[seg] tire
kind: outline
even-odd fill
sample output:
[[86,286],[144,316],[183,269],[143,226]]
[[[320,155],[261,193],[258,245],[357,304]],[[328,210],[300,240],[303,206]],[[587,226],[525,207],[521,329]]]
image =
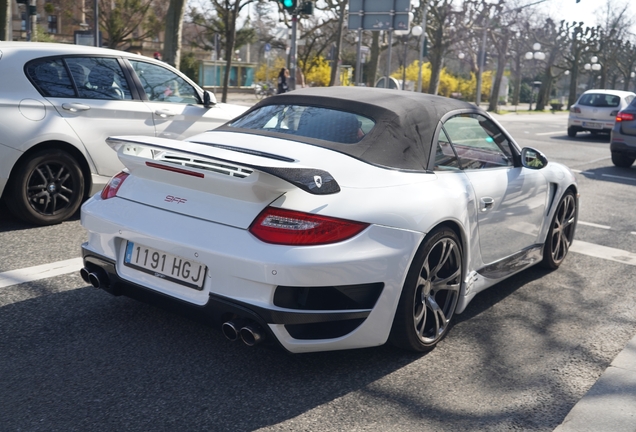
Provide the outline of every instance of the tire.
[[463,258],[461,244],[455,232],[445,227],[439,227],[431,231],[418,250],[409,269],[396,312],[390,336],[391,343],[398,347],[411,351],[424,352],[431,351],[448,332],[458,302],[463,274]]
[[38,225],[50,225],[59,223],[69,218],[78,211],[84,196],[84,176],[76,160],[71,155],[61,150],[53,149],[38,152],[14,167],[13,173],[7,186],[7,195],[6,204],[10,211],[19,219]]
[[567,130],[567,135],[572,138],[576,137],[577,133],[578,132],[576,128],[572,127],[569,127]]
[[634,157],[630,157],[623,154],[622,153],[612,152],[611,155],[612,163],[617,167],[626,168],[630,168],[633,164],[635,160],[635,158]]
[[544,268],[554,269],[558,268],[566,257],[573,239],[578,215],[577,203],[573,191],[567,191],[560,200],[553,218],[550,227],[546,240],[544,244],[543,257],[541,264]]

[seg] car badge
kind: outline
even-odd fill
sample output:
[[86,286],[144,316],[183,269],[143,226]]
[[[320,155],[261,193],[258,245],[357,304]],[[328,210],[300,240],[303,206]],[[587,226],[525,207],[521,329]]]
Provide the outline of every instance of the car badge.
[[321,188],[323,183],[322,180],[321,176],[316,175],[315,177],[314,175],[314,181],[317,187],[320,188]]

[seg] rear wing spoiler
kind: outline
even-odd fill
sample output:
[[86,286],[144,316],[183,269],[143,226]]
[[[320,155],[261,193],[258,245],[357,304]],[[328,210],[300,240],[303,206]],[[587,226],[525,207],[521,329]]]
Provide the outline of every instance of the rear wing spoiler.
[[[127,154],[145,158],[154,165],[163,167],[168,170],[174,170],[175,166],[183,165],[178,162],[178,155],[196,158],[203,161],[211,161],[241,166],[262,172],[278,178],[304,191],[314,195],[328,195],[340,192],[340,186],[330,173],[324,170],[300,165],[296,160],[282,156],[250,149],[207,143],[192,142],[153,137],[131,136],[109,137],[106,141],[108,145],[120,154]],[[206,170],[186,165],[187,169],[195,170],[205,175]],[[167,154],[177,156],[172,160],[167,160],[163,157]]]

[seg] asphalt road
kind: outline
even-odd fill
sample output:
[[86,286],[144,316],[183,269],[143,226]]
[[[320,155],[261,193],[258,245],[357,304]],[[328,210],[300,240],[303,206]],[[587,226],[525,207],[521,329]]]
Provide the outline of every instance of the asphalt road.
[[[76,272],[15,285],[0,285],[0,430],[49,431],[97,430],[280,431],[552,431],[636,332],[636,267],[623,258],[625,252],[636,253],[635,191],[636,169],[617,169],[610,164],[608,139],[583,135],[573,140],[565,135],[565,115],[509,115],[498,117],[522,146],[532,146],[544,152],[550,160],[566,163],[575,171],[580,183],[581,204],[575,244],[591,244],[592,253],[573,250],[557,272],[531,268],[478,295],[456,322],[447,338],[432,352],[421,356],[386,347],[293,356],[269,347],[251,347],[227,341],[218,330],[125,298],[116,298],[86,285]],[[0,283],[7,272],[79,257],[79,245],[87,238],[77,219],[52,227],[34,228],[15,220],[0,205]]]

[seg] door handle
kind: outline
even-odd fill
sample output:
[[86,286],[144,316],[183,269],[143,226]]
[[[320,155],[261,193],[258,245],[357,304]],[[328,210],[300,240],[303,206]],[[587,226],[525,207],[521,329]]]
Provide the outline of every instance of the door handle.
[[175,113],[171,111],[167,110],[157,110],[153,113],[156,115],[162,118],[167,118],[176,116],[175,115]]
[[84,104],[78,103],[64,103],[63,105],[62,103],[62,108],[73,113],[81,111],[86,111],[90,109],[90,106]]
[[490,197],[484,197],[480,199],[481,205],[480,212],[484,212],[488,211],[492,209],[494,205],[494,199]]

